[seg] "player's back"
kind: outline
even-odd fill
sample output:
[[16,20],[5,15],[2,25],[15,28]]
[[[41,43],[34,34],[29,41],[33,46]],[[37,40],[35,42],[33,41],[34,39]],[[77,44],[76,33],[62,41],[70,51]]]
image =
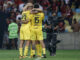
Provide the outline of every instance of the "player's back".
[[[30,11],[24,11],[22,14],[22,21],[29,20],[30,20]],[[30,27],[30,22],[29,22],[25,24],[22,23],[22,26],[24,27],[27,26],[25,27]]]
[[42,28],[42,22],[44,19],[44,13],[35,13],[37,14],[33,14],[31,22],[31,27],[34,28]]

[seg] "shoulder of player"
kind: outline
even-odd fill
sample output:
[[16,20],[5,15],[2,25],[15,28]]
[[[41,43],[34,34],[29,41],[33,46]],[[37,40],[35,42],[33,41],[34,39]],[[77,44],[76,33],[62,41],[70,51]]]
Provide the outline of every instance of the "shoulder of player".
[[44,13],[42,12],[38,14],[40,14],[40,15],[44,16]]

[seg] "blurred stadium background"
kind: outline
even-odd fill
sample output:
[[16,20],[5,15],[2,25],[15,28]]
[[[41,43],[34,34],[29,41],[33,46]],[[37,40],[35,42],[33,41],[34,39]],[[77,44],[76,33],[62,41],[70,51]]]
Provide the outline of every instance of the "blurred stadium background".
[[[8,50],[9,41],[8,34],[8,25],[12,22],[9,20],[16,20],[14,21],[18,24],[19,30],[20,28],[21,13],[24,6],[27,2],[38,3],[39,3],[45,14],[45,17],[44,22],[47,21],[47,20],[51,14],[53,14],[55,12],[57,17],[62,18],[64,18],[60,20],[62,21],[58,21],[58,22],[57,26],[58,25],[60,30],[59,31],[57,34],[57,39],[62,41],[58,44],[57,45],[57,51],[56,56],[51,57],[50,55],[49,57],[49,53],[47,50],[47,54],[48,58],[46,59],[39,59],[42,60],[79,60],[80,58],[80,0],[0,0],[0,60],[18,60],[18,50],[15,50],[15,48],[12,48],[12,50]],[[46,34],[47,34],[44,30],[44,37],[45,41],[47,37]],[[77,23],[75,25],[74,23],[74,19],[76,19]],[[28,58],[26,59],[33,60],[29,58]],[[35,60],[40,60],[36,58]],[[18,39],[19,41],[19,36]],[[25,58],[24,60],[26,60]],[[14,42],[13,43],[14,45]]]

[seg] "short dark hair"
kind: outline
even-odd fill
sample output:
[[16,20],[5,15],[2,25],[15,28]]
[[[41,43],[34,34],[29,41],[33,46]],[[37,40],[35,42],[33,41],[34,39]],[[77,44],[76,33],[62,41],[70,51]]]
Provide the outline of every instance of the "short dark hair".
[[10,19],[11,22],[16,22],[16,20],[14,19]]
[[34,8],[39,8],[39,4],[37,3],[35,3],[34,6]]

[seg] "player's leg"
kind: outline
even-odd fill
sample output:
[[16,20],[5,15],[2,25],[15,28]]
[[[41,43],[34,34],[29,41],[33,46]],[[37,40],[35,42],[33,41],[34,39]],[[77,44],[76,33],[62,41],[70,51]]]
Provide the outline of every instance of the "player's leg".
[[45,45],[43,39],[43,35],[42,31],[38,31],[40,32],[37,32],[37,39],[39,40],[42,47],[43,57],[46,58],[46,50]]
[[30,56],[34,55],[33,54],[32,49],[32,40],[30,43]]
[[20,58],[19,56],[20,60],[23,56],[23,45],[24,41],[22,40],[20,40],[19,50]]
[[32,53],[33,55],[31,56],[35,57],[35,40],[32,40]]
[[43,41],[44,40],[40,40],[41,46],[42,46],[43,54],[47,54],[46,53],[45,49],[46,51],[45,46],[45,45]]
[[28,49],[30,42],[30,30],[28,29],[26,29],[24,33],[24,38],[26,42],[25,43],[24,55],[24,58],[27,57],[28,53]]
[[36,41],[36,48],[37,56],[40,57],[42,56],[42,47],[39,41],[37,39]]
[[36,42],[36,48],[37,56],[39,56],[39,45],[37,40]]
[[33,57],[35,57],[35,45],[33,44],[34,45],[33,47],[31,42],[30,44],[30,50],[31,54],[30,52],[31,59]]
[[39,55],[41,58],[42,54],[42,47],[40,43],[39,44]]
[[28,39],[25,43],[24,55],[23,59],[24,58],[28,56],[28,49],[30,42]]
[[19,58],[21,59],[23,56],[23,48],[24,40],[24,36],[22,28],[20,30],[20,38],[19,49],[19,56],[20,54]]
[[35,46],[36,34],[34,29],[31,30],[31,35],[32,45],[31,56],[31,57],[35,57]]

